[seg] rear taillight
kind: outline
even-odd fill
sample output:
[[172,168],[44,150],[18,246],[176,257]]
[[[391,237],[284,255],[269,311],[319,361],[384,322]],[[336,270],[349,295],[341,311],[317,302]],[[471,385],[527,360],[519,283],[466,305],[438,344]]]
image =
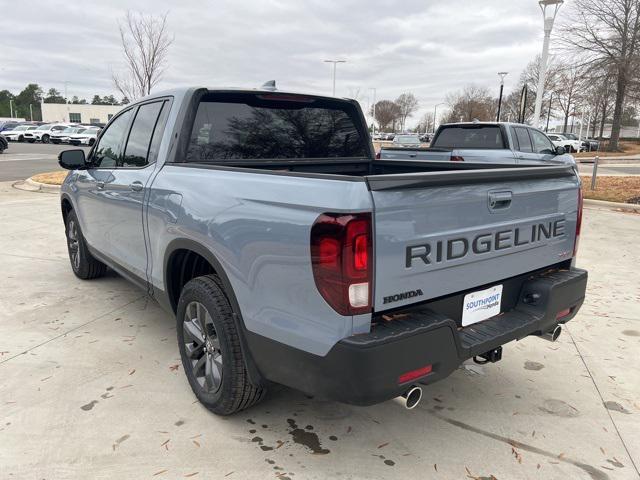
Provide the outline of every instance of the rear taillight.
[[450,159],[450,161],[454,161],[459,162],[464,161],[464,158],[461,156],[451,156]]
[[372,266],[371,213],[343,214],[326,213],[319,216],[314,223],[311,230],[311,256],[314,279],[319,292],[331,307],[342,315],[353,315],[371,312],[372,280]]
[[579,239],[581,231],[582,218],[583,214],[583,191],[581,186],[578,191],[578,200],[577,215],[576,224],[575,239],[573,253],[574,258],[577,254],[579,243]]

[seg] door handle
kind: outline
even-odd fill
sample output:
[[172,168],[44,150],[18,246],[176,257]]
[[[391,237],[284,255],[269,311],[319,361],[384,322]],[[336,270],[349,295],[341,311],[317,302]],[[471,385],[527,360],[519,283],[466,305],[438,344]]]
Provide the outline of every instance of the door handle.
[[96,185],[97,189],[101,190],[104,189],[105,185],[105,182],[103,181],[96,181]]
[[497,210],[509,208],[512,200],[512,192],[508,191],[501,192],[489,192],[489,206],[490,210]]
[[138,181],[135,181],[129,185],[130,190],[137,192],[142,191],[144,187],[142,183]]

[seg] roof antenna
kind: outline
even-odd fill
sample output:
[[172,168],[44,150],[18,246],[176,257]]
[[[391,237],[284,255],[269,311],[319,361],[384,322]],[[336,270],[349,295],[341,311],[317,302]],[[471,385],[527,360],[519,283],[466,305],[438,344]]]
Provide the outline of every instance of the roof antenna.
[[266,82],[260,87],[264,90],[272,91],[276,91],[277,89],[275,80],[270,80]]

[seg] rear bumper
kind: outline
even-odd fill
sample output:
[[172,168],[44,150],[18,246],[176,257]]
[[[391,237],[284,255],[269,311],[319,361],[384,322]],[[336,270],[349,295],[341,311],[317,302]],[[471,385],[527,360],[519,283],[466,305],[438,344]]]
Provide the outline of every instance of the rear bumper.
[[[323,357],[307,353],[247,331],[247,343],[256,366],[265,379],[297,389],[306,393],[356,405],[372,405],[400,395],[414,383],[429,384],[448,376],[464,361],[515,340],[544,333],[573,318],[583,303],[587,284],[587,271],[578,269],[533,274],[522,281],[518,298],[512,302],[515,306],[505,313],[469,327],[460,328],[456,321],[446,315],[431,310],[428,304],[402,310],[402,319],[377,324],[370,333],[352,336],[341,340]],[[418,380],[399,385],[397,380],[401,374],[426,366],[432,365],[431,373]],[[570,308],[569,314],[557,320],[557,312]]]

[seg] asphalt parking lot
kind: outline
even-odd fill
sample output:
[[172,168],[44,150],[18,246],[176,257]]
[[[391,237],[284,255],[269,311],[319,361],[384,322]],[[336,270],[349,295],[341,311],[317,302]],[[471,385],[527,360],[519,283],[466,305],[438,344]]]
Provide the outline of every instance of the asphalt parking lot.
[[[64,150],[78,148],[82,148],[69,145],[61,145],[34,143],[26,143],[10,142],[9,147],[0,157],[0,182],[14,180],[23,180],[39,173],[61,170],[57,162],[57,158],[59,153]],[[89,147],[81,147],[88,153]]]
[[0,479],[115,479],[126,478],[293,479],[451,478],[458,479],[637,479],[640,460],[640,373],[637,350],[640,345],[639,215],[586,208],[578,265],[591,271],[587,301],[556,344],[533,338],[506,345],[502,362],[490,366],[466,365],[447,379],[425,389],[425,400],[414,410],[407,411],[395,400],[364,409],[311,398],[283,387],[272,391],[266,401],[231,418],[221,418],[209,413],[196,401],[183,374],[175,337],[174,321],[141,291],[114,274],[87,283],[74,277],[69,266],[57,195],[17,191],[8,182],[0,183],[0,255],[2,266],[0,305]]

